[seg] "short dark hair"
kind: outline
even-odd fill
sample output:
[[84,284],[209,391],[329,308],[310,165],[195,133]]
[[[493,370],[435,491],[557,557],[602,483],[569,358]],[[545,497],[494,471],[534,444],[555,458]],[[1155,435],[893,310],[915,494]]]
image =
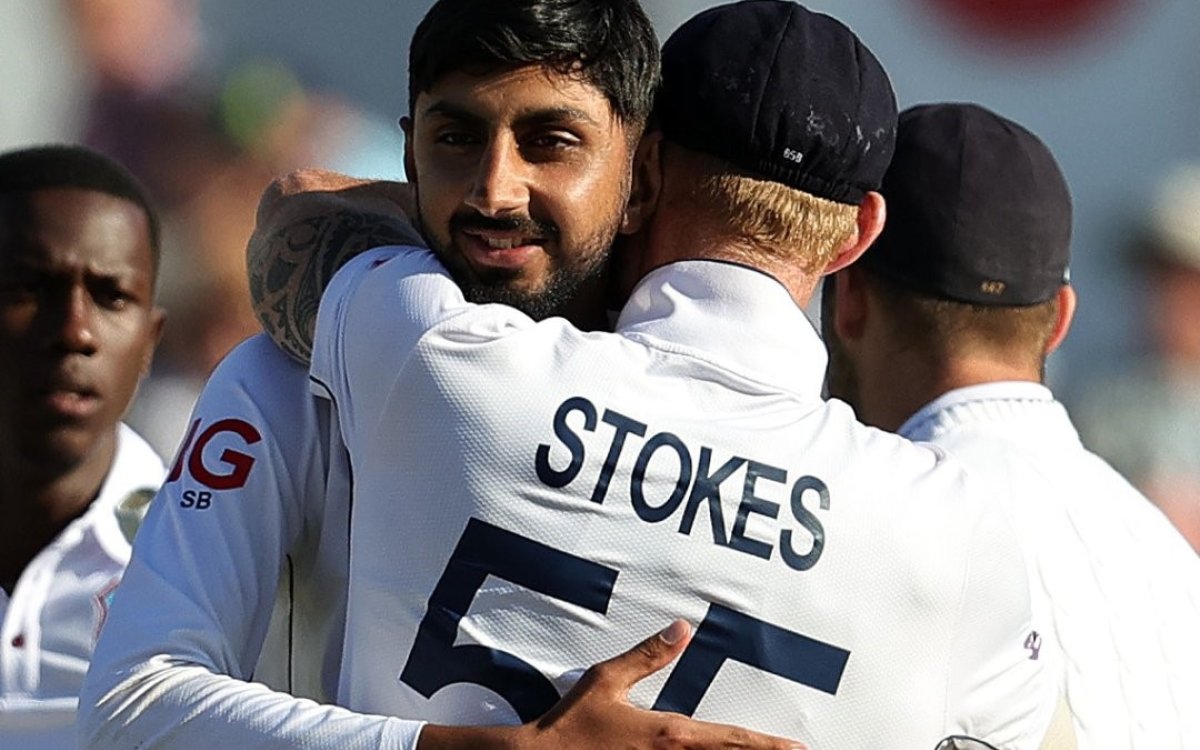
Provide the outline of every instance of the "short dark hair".
[[412,113],[418,94],[429,90],[441,76],[451,72],[538,65],[564,75],[571,75],[596,88],[607,98],[615,115],[624,123],[643,125],[651,112],[660,77],[660,49],[653,26],[637,0],[438,0],[418,25],[411,42],[409,60],[409,108]]
[[50,144],[15,150],[0,154],[0,195],[15,193],[22,194],[44,189],[71,188],[100,192],[135,203],[144,211],[148,222],[151,244],[152,274],[156,277],[159,264],[161,232],[157,213],[144,188],[128,170],[112,159],[83,146],[71,144]]

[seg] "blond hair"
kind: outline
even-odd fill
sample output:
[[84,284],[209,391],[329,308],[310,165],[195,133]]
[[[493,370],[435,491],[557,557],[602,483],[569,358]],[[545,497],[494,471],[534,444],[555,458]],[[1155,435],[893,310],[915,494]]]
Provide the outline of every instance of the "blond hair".
[[692,153],[691,160],[696,178],[692,197],[696,207],[722,226],[743,245],[748,253],[763,253],[796,264],[807,273],[818,274],[854,235],[857,229],[858,207],[832,201],[770,181],[741,174],[723,161],[710,156]]

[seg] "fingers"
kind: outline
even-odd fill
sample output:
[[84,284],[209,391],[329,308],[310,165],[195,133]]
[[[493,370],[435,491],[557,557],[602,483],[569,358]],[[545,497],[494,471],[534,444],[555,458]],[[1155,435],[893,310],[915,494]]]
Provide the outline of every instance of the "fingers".
[[685,620],[676,620],[663,630],[641,642],[624,653],[594,666],[591,670],[602,683],[622,699],[636,683],[670,664],[686,647],[691,638],[692,632],[691,626]]
[[272,180],[261,197],[258,208],[258,219],[261,223],[282,205],[295,204],[306,205],[305,198],[313,199],[313,194],[341,194],[347,200],[371,200],[399,206],[406,216],[411,215],[414,204],[412,187],[407,184],[382,180],[366,180],[327,170],[310,168],[297,170]]
[[278,184],[282,195],[291,195],[299,193],[322,192],[335,192],[370,184],[373,181],[365,180],[329,170],[309,168],[294,171],[276,180]]
[[301,169],[273,179],[264,191],[259,201],[256,218],[258,225],[267,225],[281,207],[289,205],[288,199],[299,194],[334,189],[327,186],[338,182],[333,178],[342,176],[322,170],[312,169]]
[[622,654],[592,667],[549,712],[536,721],[521,727],[520,731],[544,742],[531,741],[518,747],[586,748],[603,747],[652,748],[656,750],[805,750],[799,742],[732,726],[695,720],[679,714],[636,708],[628,703],[627,693],[639,681],[669,665],[685,650],[693,635],[692,627],[684,620],[676,620],[662,631],[648,638]]
[[689,750],[806,750],[806,746],[794,740],[763,734],[739,727],[681,718],[661,735],[666,740],[663,745],[670,748],[685,748]]
[[[694,720],[684,716],[655,712],[647,712],[642,714],[652,725],[656,725],[654,747],[694,750],[805,750],[805,746],[797,741],[759,733],[739,727]],[[668,627],[638,644],[623,654],[593,667],[599,674],[598,681],[623,699],[636,683],[669,665],[686,649],[693,635],[693,628],[685,620],[675,620]]]
[[416,206],[415,191],[410,183],[406,183],[383,180],[378,180],[370,183],[370,189],[376,195],[397,205],[404,214],[410,218],[416,216]]

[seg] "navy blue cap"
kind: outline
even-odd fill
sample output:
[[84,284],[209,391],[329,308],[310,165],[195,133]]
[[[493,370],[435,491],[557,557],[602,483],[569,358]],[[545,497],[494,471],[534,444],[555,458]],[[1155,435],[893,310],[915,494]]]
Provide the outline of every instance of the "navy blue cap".
[[893,153],[897,108],[890,80],[877,59],[847,27],[835,19],[784,0],[745,0],[700,12],[671,35],[663,48],[663,81],[656,110],[665,138],[692,150],[721,158],[745,172],[833,201],[857,205],[868,191],[877,190]]
[[981,305],[1026,306],[1050,300],[1067,281],[1072,217],[1071,199],[1067,183],[1048,147],[1029,130],[978,105],[953,103],[917,106],[901,113],[895,157],[881,188],[887,203],[887,221],[881,236],[859,261],[871,271],[909,289],[940,298]]

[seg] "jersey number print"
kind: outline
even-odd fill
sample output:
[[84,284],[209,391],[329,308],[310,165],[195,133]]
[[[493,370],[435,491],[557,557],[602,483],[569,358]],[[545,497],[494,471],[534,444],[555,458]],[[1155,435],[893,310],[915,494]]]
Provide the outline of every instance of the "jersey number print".
[[[400,679],[428,699],[444,686],[457,683],[472,683],[484,686],[506,699],[523,721],[532,721],[548,710],[561,698],[547,677],[513,654],[479,645],[453,645],[459,624],[488,575],[600,614],[606,613],[619,571],[553,548],[476,519],[471,519],[459,540],[432,594]],[[654,709],[692,715],[725,661],[729,659],[829,694],[836,694],[850,651],[776,626],[712,602],[707,613],[653,705]]]

